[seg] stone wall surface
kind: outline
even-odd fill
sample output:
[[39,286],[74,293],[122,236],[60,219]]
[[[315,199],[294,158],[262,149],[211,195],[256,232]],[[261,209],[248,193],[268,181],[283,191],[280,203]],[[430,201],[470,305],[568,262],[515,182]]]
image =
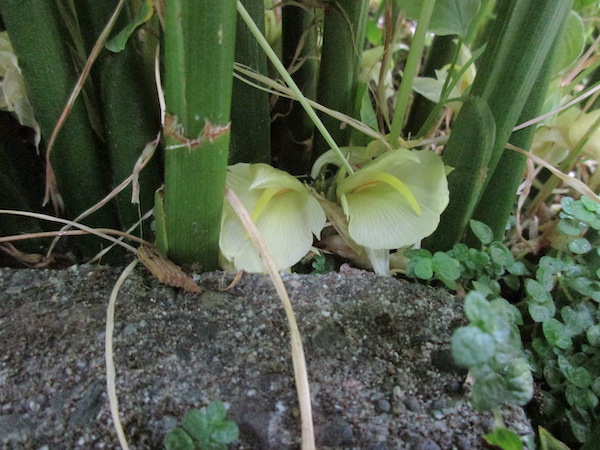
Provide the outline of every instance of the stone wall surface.
[[[376,276],[362,271],[347,269],[325,275],[288,275],[284,276],[305,346],[318,448],[397,449],[482,449],[482,434],[489,432],[493,423],[492,414],[476,412],[469,403],[465,371],[454,365],[448,349],[452,330],[463,323],[462,301],[443,291]],[[216,271],[195,278],[206,290],[201,294],[191,294],[159,284],[139,266],[122,288],[116,303],[114,348],[120,415],[131,449],[160,449],[165,434],[179,424],[185,412],[218,399],[228,404],[229,415],[240,427],[240,440],[231,448],[250,449],[296,449],[300,442],[300,420],[293,375],[287,323],[283,309],[267,276],[245,275],[235,287],[223,292],[233,277]],[[104,344],[107,303],[120,268],[83,265],[60,271],[0,269],[0,447],[10,449],[71,449],[120,448],[109,412],[106,390]],[[521,408],[507,408],[503,411],[506,425],[524,435],[532,430]]]

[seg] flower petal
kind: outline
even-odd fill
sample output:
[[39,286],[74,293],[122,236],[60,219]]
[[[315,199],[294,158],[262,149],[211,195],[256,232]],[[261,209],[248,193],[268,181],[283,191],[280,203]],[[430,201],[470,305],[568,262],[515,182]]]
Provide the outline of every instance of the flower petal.
[[379,169],[383,162],[388,162],[387,172],[403,182],[413,195],[421,210],[421,215],[416,214],[411,202],[400,192],[388,183],[375,183],[366,188],[353,190],[347,188],[357,188],[357,181],[350,178],[360,175],[360,181],[363,185],[369,182],[368,172],[360,174],[365,168],[344,180],[337,192],[345,197],[349,224],[349,233],[358,244],[374,249],[393,249],[414,244],[430,234],[437,228],[441,213],[448,204],[449,197],[444,166],[440,157],[429,151],[415,151],[412,158],[407,158],[402,155],[398,158],[404,160],[404,164],[394,164],[389,156],[384,155],[376,160],[376,164],[367,166]]

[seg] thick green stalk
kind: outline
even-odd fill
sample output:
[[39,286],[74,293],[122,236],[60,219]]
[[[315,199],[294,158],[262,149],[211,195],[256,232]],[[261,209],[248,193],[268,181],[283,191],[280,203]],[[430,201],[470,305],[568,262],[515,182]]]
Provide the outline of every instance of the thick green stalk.
[[441,216],[440,224],[434,233],[423,242],[423,247],[433,252],[449,250],[462,239],[464,232],[476,206],[483,187],[487,172],[487,168],[493,147],[495,134],[495,126],[493,116],[486,102],[478,97],[470,97],[462,106],[458,117],[452,127],[452,132],[443,152],[442,157],[445,164],[454,169],[448,176],[448,187],[450,195],[450,202]]
[[[451,63],[456,50],[456,46],[455,42],[456,36],[452,35],[446,36],[437,36],[435,37],[427,55],[425,66],[421,76],[435,78],[435,70],[439,70],[446,65]],[[404,136],[415,136],[427,120],[429,116],[434,110],[436,104],[418,93],[415,97],[411,107],[407,122],[404,128]],[[426,130],[425,134],[430,130]]]
[[[306,98],[316,99],[317,74],[318,66],[316,56],[316,46],[317,36],[316,15],[314,10],[298,7],[292,4],[282,8],[282,62],[291,72],[292,77]],[[278,157],[277,166],[295,175],[305,174],[310,170],[314,125],[300,104],[292,100],[279,98],[277,105],[277,111],[282,117],[273,123],[273,149]]]
[[[231,107],[231,122],[232,126],[229,156],[229,163],[234,164],[238,162],[257,163],[270,161],[270,123],[269,100],[267,93],[251,86],[238,79],[234,79]],[[264,53],[242,19],[238,17],[237,23],[235,61],[245,65],[264,75],[267,75],[267,59]],[[260,30],[264,33],[264,0],[241,0]]]
[[404,123],[404,119],[408,106],[409,98],[412,92],[413,82],[414,78],[417,74],[425,42],[425,38],[436,0],[424,0],[422,6],[417,25],[405,66],[401,84],[398,90],[392,125],[389,137],[389,142],[395,146],[399,138]]
[[496,124],[496,136],[494,148],[490,162],[489,181],[504,151],[505,146],[527,100],[554,41],[560,29],[564,18],[571,8],[572,0],[560,0],[540,2],[536,0],[507,0],[497,4],[498,16],[490,32],[490,40],[481,60],[471,91],[472,95],[481,97],[486,100],[492,111]]
[[212,270],[218,266],[218,244],[229,144],[229,126],[236,25],[236,0],[224,0],[217,2],[206,0],[170,0],[166,2],[164,39],[165,65],[164,85],[166,109],[165,135],[167,139],[165,163],[164,207],[169,257],[176,263],[197,264],[201,270]]
[[337,144],[313,108],[308,102],[295,82],[281,62],[276,54],[258,28],[244,7],[242,3],[238,0],[237,7],[240,15],[273,65],[275,69],[288,86],[304,109],[330,147],[336,154],[339,158],[341,164],[348,174],[355,173]]
[[[358,73],[363,50],[369,0],[337,0],[326,5],[324,19],[323,43],[317,93],[317,100],[320,104],[353,117],[354,113]],[[348,128],[340,128],[339,121],[328,116],[323,116],[322,120],[336,142],[342,146],[347,145],[350,134]],[[321,137],[317,135],[314,142],[313,160],[329,149],[328,145]]]
[[[511,150],[505,150],[485,190],[482,195],[473,217],[487,224],[492,230],[496,239],[500,240],[504,234],[506,225],[510,215],[514,210],[516,202],[516,192],[523,179],[523,174],[526,163],[526,156]],[[542,111],[549,85],[553,75],[553,66],[556,55],[553,51],[546,60],[522,110],[518,122],[522,123],[538,116]],[[535,134],[536,126],[531,126],[512,133],[509,143],[524,149],[529,149]],[[467,240],[474,246],[478,241],[470,233]],[[559,40],[560,35],[554,39]]]
[[[147,143],[155,138],[160,128],[160,118],[157,95],[152,76],[153,67],[145,65],[135,33],[129,40],[124,50],[118,53],[112,53],[105,48],[99,57],[93,72],[105,129],[107,155],[110,161],[113,185],[117,185],[130,175],[139,156]],[[116,5],[111,1],[79,0],[76,5],[82,30],[89,51],[96,41],[113,12]],[[140,209],[142,214],[151,208],[154,202],[154,192],[161,184],[160,164],[157,157],[144,168],[139,177],[140,191]],[[138,206],[131,203],[131,185],[116,197],[117,210],[123,227],[127,229],[139,219]],[[132,18],[133,11],[123,11],[117,23],[113,35],[127,25]],[[149,224],[144,230],[144,236],[150,236]]]
[[[73,57],[70,51],[70,38],[60,19],[56,3],[43,0],[0,0],[0,12],[10,36],[23,73],[31,101],[41,128],[43,140],[48,140],[77,80],[77,74],[73,65]],[[100,148],[82,99],[78,99],[74,105],[69,118],[59,134],[51,155],[51,161],[57,178],[59,190],[64,199],[67,215],[73,217],[84,211],[104,197],[108,191],[106,163],[100,158]],[[85,220],[87,225],[118,228],[118,222],[113,204],[109,204]],[[85,255],[95,253],[98,246],[84,250]]]

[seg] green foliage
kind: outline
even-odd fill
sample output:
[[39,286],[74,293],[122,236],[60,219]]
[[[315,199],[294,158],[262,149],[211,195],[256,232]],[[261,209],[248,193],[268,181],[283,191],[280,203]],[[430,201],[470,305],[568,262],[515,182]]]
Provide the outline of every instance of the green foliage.
[[526,302],[533,321],[541,324],[542,333],[533,339],[533,361],[537,376],[543,377],[548,387],[545,393],[545,413],[569,423],[573,437],[579,442],[586,442],[599,419],[598,398],[600,394],[600,328],[598,304],[600,300],[600,263],[599,252],[600,206],[585,197],[580,200],[564,198],[557,229],[562,236],[557,250],[541,258],[536,273],[536,280],[528,280]]
[[[569,423],[572,436],[560,437],[566,440],[587,441],[599,420],[600,370],[600,205],[584,197],[578,200],[566,197],[561,201],[562,208],[552,240],[553,249],[538,260],[534,271],[529,263],[516,259],[505,245],[494,240],[493,233],[485,224],[472,220],[469,227],[482,245],[480,249],[470,248],[463,244],[456,244],[450,251],[433,253],[420,249],[404,252],[408,259],[407,276],[428,281],[436,279],[454,290],[461,286],[468,292],[465,303],[465,312],[471,324],[456,330],[453,339],[453,353],[458,362],[469,368],[474,378],[473,402],[479,408],[494,408],[506,400],[521,404],[527,401],[530,365],[536,376],[545,382],[545,413],[559,424]],[[505,292],[522,290],[518,303],[511,305],[500,296]],[[523,356],[517,325],[521,327],[529,358]],[[548,442],[546,448],[560,448]]]
[[474,380],[472,391],[472,400],[475,407],[481,410],[487,410],[498,408],[505,403],[511,403],[523,405],[529,401],[533,393],[533,378],[523,351],[517,324],[520,320],[520,315],[516,308],[500,297],[488,302],[483,294],[472,290],[465,299],[465,312],[470,322],[468,326],[457,328],[452,339],[452,353],[458,363],[468,368]]
[[469,223],[470,228],[481,244],[481,249],[470,248],[461,243],[456,244],[447,252],[438,251],[433,254],[427,250],[420,249],[409,250],[404,253],[409,260],[406,271],[407,276],[423,280],[430,280],[434,278],[442,282],[451,289],[457,290],[459,284],[468,290],[475,289],[487,295],[500,295],[501,287],[500,283],[513,290],[517,290],[522,285],[518,277],[530,274],[524,262],[516,261],[511,252],[505,245],[498,241],[494,241],[491,229],[486,225],[473,219]]
[[325,274],[331,272],[335,270],[335,264],[333,258],[323,253],[318,253],[314,255],[314,259],[311,265],[313,269],[312,274]]
[[234,422],[226,419],[227,411],[224,404],[219,401],[214,401],[205,408],[190,411],[183,417],[182,428],[177,428],[167,434],[164,440],[164,445],[167,450],[223,450],[227,448],[227,444],[235,442],[238,438],[238,427]]
[[500,447],[503,450],[519,450],[523,449],[523,443],[521,440],[520,436],[511,430],[503,427],[496,427],[493,432],[483,436],[485,441],[492,446]]

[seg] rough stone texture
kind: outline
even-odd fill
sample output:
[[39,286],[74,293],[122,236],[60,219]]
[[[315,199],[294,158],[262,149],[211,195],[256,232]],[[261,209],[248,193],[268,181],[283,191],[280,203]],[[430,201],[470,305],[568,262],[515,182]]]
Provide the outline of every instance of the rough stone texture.
[[[492,414],[475,412],[468,402],[468,391],[463,384],[466,373],[453,364],[448,348],[452,329],[463,323],[462,302],[445,292],[351,270],[319,276],[288,275],[284,277],[305,343],[318,448],[403,449],[473,449],[482,447],[481,435],[491,430]],[[227,403],[230,417],[240,426],[240,440],[233,448],[256,449],[299,449],[300,425],[285,315],[268,277],[246,275],[232,290],[221,292],[233,277],[218,272],[196,278],[208,290],[196,296],[157,283],[140,267],[126,282],[117,300],[114,347],[121,418],[131,449],[161,448],[164,434],[176,426],[186,411],[219,399]],[[0,443],[3,448],[119,448],[106,399],[104,340],[107,299],[120,270],[105,267],[81,266],[62,271],[45,271],[0,269]],[[504,412],[506,424],[523,435],[532,432],[521,408],[507,408]]]

